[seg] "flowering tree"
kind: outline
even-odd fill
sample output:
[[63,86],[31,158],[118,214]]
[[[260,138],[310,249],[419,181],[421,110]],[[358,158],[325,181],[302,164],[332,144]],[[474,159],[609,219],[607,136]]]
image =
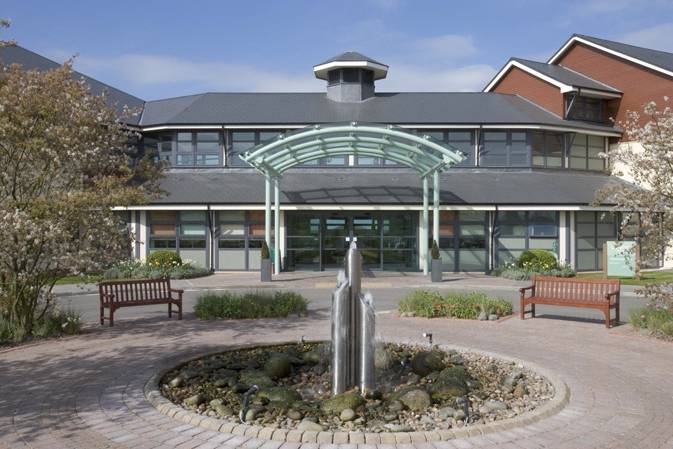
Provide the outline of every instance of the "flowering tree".
[[18,66],[0,66],[0,283],[0,318],[10,322],[21,337],[29,335],[53,308],[52,290],[55,280],[64,275],[96,271],[122,256],[128,248],[129,237],[119,216],[111,209],[115,206],[126,206],[143,202],[159,192],[158,183],[162,170],[140,154],[133,143],[138,137],[106,102],[105,96],[92,96],[84,82],[74,79],[70,62],[61,67],[48,71],[24,71]]
[[[658,258],[673,241],[673,111],[669,105],[669,99],[665,96],[663,107],[659,107],[654,101],[644,106],[643,112],[628,112],[626,122],[622,124],[629,141],[640,144],[626,144],[609,154],[613,174],[628,176],[637,187],[611,186],[598,193],[598,198],[615,204],[615,210],[626,212],[622,226],[626,226],[629,215],[639,216],[639,234],[645,237],[642,247],[642,255],[646,258]],[[648,286],[643,291],[650,299],[673,306],[673,285],[664,285]]]

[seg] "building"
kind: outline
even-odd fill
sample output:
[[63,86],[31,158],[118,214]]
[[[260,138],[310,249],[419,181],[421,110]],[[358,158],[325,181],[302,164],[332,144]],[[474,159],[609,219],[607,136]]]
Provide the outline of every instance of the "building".
[[[278,241],[277,264],[284,270],[326,270],[340,267],[350,238],[357,237],[366,268],[377,270],[422,270],[427,264],[427,242],[437,237],[446,271],[488,272],[530,248],[548,249],[581,272],[602,269],[602,242],[631,237],[620,233],[620,215],[609,213],[610,205],[592,206],[596,192],[609,183],[626,181],[607,175],[605,153],[625,142],[618,124],[628,110],[640,110],[644,103],[673,94],[673,54],[575,34],[546,63],[511,58],[481,92],[459,93],[376,92],[376,81],[386,77],[389,66],[355,52],[346,52],[314,66],[315,76],[326,81],[326,93],[207,93],[145,102],[108,86],[113,101],[142,107],[142,113],[134,124],[142,131],[144,150],[172,164],[162,186],[167,194],[157,201],[125,211],[136,240],[133,254],[141,260],[154,250],[177,250],[182,257],[218,271],[259,269],[262,240]],[[3,63],[17,62],[28,68],[49,69],[55,63],[19,47],[1,50]],[[277,185],[277,211],[272,224],[267,211]],[[95,93],[106,86],[89,78]],[[665,263],[663,258],[647,262],[654,267]]]

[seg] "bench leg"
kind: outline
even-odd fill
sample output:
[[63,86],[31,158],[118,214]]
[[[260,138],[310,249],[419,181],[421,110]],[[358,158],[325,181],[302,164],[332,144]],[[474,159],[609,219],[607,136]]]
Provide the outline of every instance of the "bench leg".
[[104,325],[104,308],[102,304],[101,303],[99,317],[101,326],[102,325]]
[[525,301],[522,299],[520,299],[520,319],[523,320],[525,319]]
[[531,305],[531,317],[534,318],[535,318],[535,305],[533,302]]
[[610,329],[609,328],[611,327],[610,308],[606,308],[608,309],[604,309],[605,323],[606,328]]
[[168,303],[168,317],[171,318],[172,316],[172,304],[170,303]]
[[616,317],[615,318],[616,321],[615,322],[616,325],[619,325],[620,321],[620,307],[618,301],[615,306],[615,313]]
[[178,320],[182,320],[182,302],[181,300],[178,304]]
[[113,327],[114,323],[114,307],[110,306],[109,311],[109,326],[112,327]]

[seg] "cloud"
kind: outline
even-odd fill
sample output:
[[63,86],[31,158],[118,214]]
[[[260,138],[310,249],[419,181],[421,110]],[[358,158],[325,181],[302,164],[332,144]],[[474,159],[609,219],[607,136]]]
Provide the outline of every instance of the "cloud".
[[293,92],[323,90],[323,82],[315,79],[310,72],[305,74],[297,74],[263,69],[249,65],[220,62],[205,62],[179,58],[171,56],[146,54],[125,54],[111,58],[98,58],[82,56],[75,59],[75,69],[95,77],[98,74],[115,77],[140,87],[162,85],[166,86],[188,84],[202,91],[209,90],[240,91],[286,91]]
[[639,46],[665,51],[673,52],[673,22],[668,22],[646,28],[623,35],[619,40],[626,43]]
[[411,44],[413,48],[423,53],[427,56],[433,58],[445,58],[456,59],[471,56],[477,53],[477,49],[471,37],[467,36],[451,34],[418,39]]
[[396,64],[391,64],[391,69],[386,79],[378,82],[377,90],[387,92],[410,91],[420,92],[424,91],[431,92],[437,91],[452,92],[480,91],[495,74],[496,69],[488,65],[470,65],[450,68],[436,69],[414,65]]

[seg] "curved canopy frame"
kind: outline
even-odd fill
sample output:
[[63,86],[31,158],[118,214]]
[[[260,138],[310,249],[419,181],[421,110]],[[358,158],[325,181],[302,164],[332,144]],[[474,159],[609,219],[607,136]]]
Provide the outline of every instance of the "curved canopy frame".
[[460,162],[465,158],[464,154],[455,148],[427,135],[420,136],[394,125],[370,124],[352,122],[339,124],[316,125],[283,134],[272,140],[264,142],[241,155],[242,159],[265,175],[266,187],[265,238],[267,245],[271,246],[271,186],[273,182],[275,207],[274,220],[274,261],[276,274],[280,273],[280,253],[279,248],[280,232],[279,183],[283,173],[289,169],[311,161],[327,157],[353,155],[376,157],[393,161],[417,171],[423,182],[423,217],[422,256],[424,273],[428,274],[429,256],[428,239],[429,207],[428,176],[433,175],[433,239],[439,241],[439,173]]
[[391,125],[351,123],[347,124],[316,125],[298,130],[291,133],[279,135],[276,139],[262,143],[242,155],[242,159],[265,174],[274,177],[280,176],[284,171],[309,161],[335,155],[363,155],[379,157],[392,160],[417,171],[422,176],[426,176],[434,171],[441,171],[463,160],[464,156],[462,152],[428,135],[419,136],[401,128]]

